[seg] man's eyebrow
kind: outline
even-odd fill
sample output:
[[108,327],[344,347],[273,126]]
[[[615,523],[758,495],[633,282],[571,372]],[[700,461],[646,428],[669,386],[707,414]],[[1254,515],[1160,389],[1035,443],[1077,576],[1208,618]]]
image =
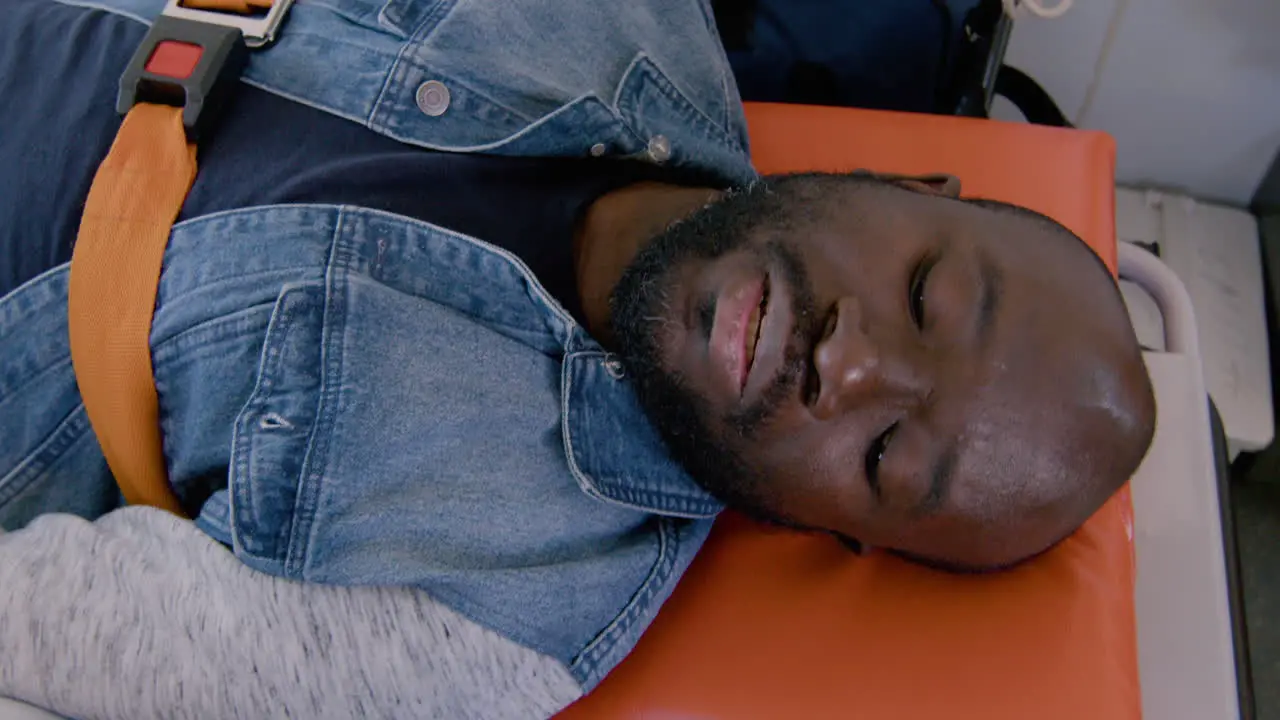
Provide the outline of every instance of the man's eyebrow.
[[958,441],[953,437],[947,444],[942,453],[938,455],[930,475],[930,483],[928,491],[917,506],[914,515],[929,515],[939,510],[944,503],[949,493],[958,457]]
[[975,325],[978,345],[982,349],[988,345],[995,324],[998,307],[1001,299],[1003,279],[1001,271],[986,253],[980,251],[978,259],[980,286],[980,296]]

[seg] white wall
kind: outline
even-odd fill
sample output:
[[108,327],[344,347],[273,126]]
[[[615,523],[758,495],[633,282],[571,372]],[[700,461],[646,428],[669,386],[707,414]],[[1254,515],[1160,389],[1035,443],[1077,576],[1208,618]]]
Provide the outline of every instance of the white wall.
[[[1280,0],[1076,0],[1073,8],[1063,17],[1050,21],[1019,14],[1006,61],[1036,77],[1077,125],[1107,131],[1117,139],[1119,182],[1173,187],[1204,198],[1246,205],[1280,145]],[[992,114],[1008,120],[1019,116],[1002,101]]]

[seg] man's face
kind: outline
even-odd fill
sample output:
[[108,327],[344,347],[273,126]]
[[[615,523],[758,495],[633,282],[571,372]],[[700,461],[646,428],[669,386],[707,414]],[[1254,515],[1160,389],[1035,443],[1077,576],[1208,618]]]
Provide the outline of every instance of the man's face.
[[964,566],[999,566],[1041,551],[1074,529],[1132,472],[1150,440],[1151,395],[1132,331],[1111,279],[1081,243],[1034,215],[941,197],[873,180],[823,177],[783,179],[712,205],[659,238],[630,266],[614,297],[614,327],[642,401],[678,456],[702,482],[732,505],[792,524],[824,530],[923,558]]

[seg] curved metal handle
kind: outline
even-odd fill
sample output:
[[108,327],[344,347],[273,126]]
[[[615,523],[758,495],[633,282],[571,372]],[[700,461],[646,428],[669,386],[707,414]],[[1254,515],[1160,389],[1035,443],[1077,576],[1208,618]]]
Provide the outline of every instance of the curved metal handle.
[[1161,311],[1167,351],[1194,356],[1197,369],[1201,371],[1197,329],[1194,308],[1189,294],[1180,280],[1163,262],[1148,252],[1127,243],[1120,243],[1118,250],[1118,267],[1120,277],[1138,285],[1154,299]]

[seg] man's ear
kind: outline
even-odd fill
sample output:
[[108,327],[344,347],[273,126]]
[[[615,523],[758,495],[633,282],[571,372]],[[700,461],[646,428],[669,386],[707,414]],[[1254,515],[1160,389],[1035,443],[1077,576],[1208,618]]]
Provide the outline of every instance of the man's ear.
[[961,190],[961,184],[959,178],[953,175],[942,173],[935,173],[920,175],[907,175],[875,172],[867,170],[856,170],[855,174],[871,177],[895,184],[910,190],[927,194],[958,198]]

